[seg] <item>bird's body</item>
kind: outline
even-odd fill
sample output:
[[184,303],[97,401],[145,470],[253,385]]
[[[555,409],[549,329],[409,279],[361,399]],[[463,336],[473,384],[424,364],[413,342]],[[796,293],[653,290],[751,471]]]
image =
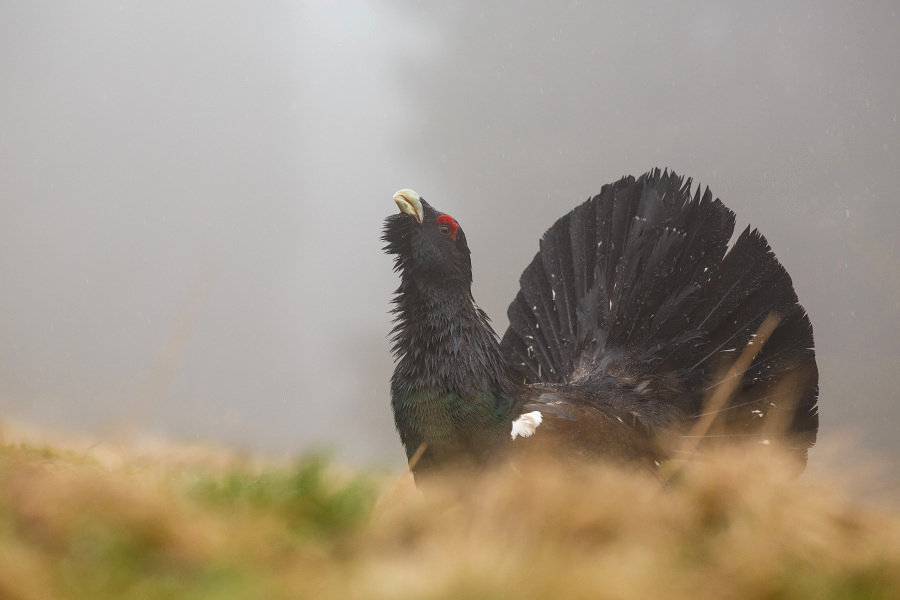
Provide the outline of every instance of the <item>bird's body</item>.
[[391,383],[392,406],[398,431],[417,476],[449,464],[482,464],[515,451],[652,464],[684,451],[682,441],[697,438],[693,446],[734,439],[789,448],[802,463],[817,434],[817,380],[811,326],[787,275],[758,231],[745,231],[727,253],[735,216],[708,192],[690,197],[690,181],[656,170],[637,179],[623,178],[563,217],[543,235],[540,250],[520,278],[521,290],[509,308],[510,327],[500,342],[471,295],[471,261],[466,237],[458,223],[406,189],[394,196],[402,212],[385,220],[385,251],[394,255],[401,280],[395,301],[394,352],[398,362]]

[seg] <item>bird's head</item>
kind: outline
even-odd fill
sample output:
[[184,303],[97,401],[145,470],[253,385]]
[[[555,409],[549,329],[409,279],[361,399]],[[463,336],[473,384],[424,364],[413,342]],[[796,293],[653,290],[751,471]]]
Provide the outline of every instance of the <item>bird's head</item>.
[[472,280],[470,253],[464,232],[455,219],[436,210],[410,188],[397,191],[393,199],[401,211],[386,218],[382,238],[385,243],[384,251],[395,256],[395,270],[399,271],[404,279],[411,277],[419,283],[433,287],[443,287],[449,285],[459,285],[468,286]]

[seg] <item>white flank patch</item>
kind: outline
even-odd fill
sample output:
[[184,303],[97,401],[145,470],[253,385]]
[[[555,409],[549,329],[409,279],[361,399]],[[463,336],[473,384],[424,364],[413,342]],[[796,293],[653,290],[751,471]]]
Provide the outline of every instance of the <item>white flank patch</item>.
[[532,436],[537,428],[542,422],[542,414],[538,411],[521,414],[519,418],[515,420],[512,424],[511,436],[513,440],[518,436],[525,438]]

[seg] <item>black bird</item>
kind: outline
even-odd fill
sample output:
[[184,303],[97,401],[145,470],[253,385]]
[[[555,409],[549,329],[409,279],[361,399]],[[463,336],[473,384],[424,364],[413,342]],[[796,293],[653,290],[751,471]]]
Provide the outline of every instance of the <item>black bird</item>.
[[811,324],[794,291],[791,279],[759,232],[748,227],[729,250],[735,215],[707,190],[691,195],[692,181],[658,169],[640,177],[623,177],[558,220],[542,237],[539,251],[520,277],[520,290],[508,310],[510,326],[500,342],[472,295],[470,252],[465,234],[455,219],[436,210],[412,190],[401,190],[393,197],[401,212],[386,218],[383,238],[401,279],[394,302],[393,352],[397,362],[391,382],[392,407],[397,428],[415,476],[451,465],[480,465],[522,449],[575,458],[616,460],[652,467],[668,457],[696,457],[718,443],[736,441],[783,447],[797,458],[801,470],[816,439],[818,379]]

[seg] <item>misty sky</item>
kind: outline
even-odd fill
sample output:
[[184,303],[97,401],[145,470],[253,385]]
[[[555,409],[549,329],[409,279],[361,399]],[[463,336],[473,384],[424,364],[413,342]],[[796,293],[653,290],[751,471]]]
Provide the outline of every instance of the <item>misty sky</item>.
[[268,452],[294,452],[326,444],[350,460],[397,464],[403,459],[388,405],[390,298],[397,281],[378,239],[395,190],[409,186],[460,221],[473,251],[476,298],[502,333],[507,305],[544,229],[607,182],[660,165],[694,177],[737,212],[739,229],[751,223],[762,231],[791,275],[814,326],[820,372],[821,441],[854,432],[859,446],[896,458],[900,450],[900,205],[900,18],[891,2],[630,3],[615,8],[598,3],[461,2],[439,8],[413,2],[0,2],[0,410],[11,418],[102,435],[125,431],[160,433],[177,439],[225,442]]

